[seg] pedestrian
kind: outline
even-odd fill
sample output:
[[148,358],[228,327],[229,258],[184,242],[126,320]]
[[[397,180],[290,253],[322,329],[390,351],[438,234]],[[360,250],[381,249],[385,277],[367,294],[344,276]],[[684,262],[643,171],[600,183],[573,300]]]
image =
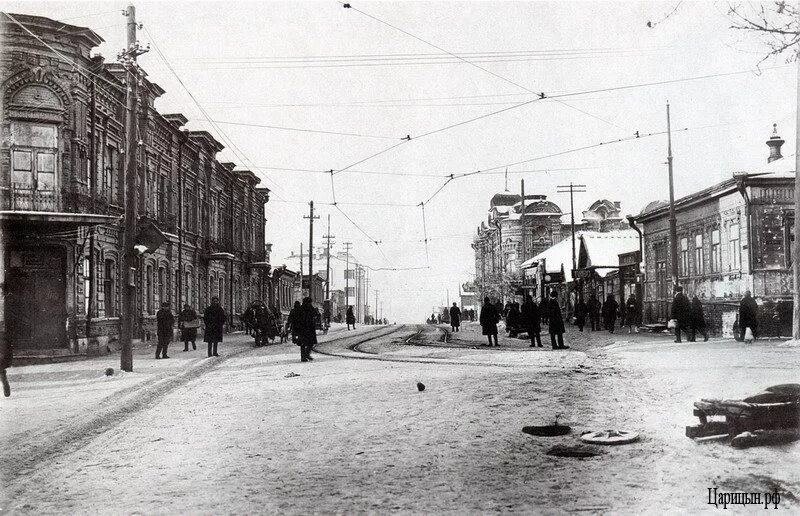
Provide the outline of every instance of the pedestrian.
[[601,303],[597,298],[595,293],[591,293],[589,301],[587,304],[587,308],[589,316],[590,321],[590,325],[591,331],[596,331],[600,330],[600,323]]
[[583,331],[586,321],[588,308],[582,296],[580,296],[576,304],[575,309],[575,320],[580,332],[584,332]]
[[346,313],[346,318],[347,330],[351,330],[350,329],[351,324],[354,330],[355,328],[355,316],[353,312],[353,308],[352,306],[348,306]]
[[675,321],[675,333],[676,337],[675,342],[680,344],[681,340],[681,332],[684,332],[688,339],[690,335],[691,317],[691,311],[690,302],[683,292],[683,287],[676,285],[674,299],[672,305],[672,317]]
[[604,327],[611,333],[615,332],[614,331],[615,324],[619,310],[619,306],[613,294],[609,294],[606,299],[605,303],[603,303],[602,312]]
[[639,332],[638,327],[640,317],[639,304],[635,295],[632,293],[627,300],[625,304],[625,323],[628,327],[629,333]]
[[200,324],[196,311],[188,304],[185,304],[183,310],[179,313],[178,320],[179,329],[181,330],[181,340],[185,343],[184,352],[189,351],[189,343],[191,343],[193,350],[196,350],[196,342],[197,329]]
[[460,331],[460,323],[462,314],[455,301],[450,309],[450,321],[451,327],[453,332],[457,332]]
[[542,347],[541,339],[540,308],[529,294],[525,300],[521,308],[521,325],[527,329],[528,335],[531,341],[530,347]]
[[704,342],[708,340],[708,335],[706,329],[706,325],[704,317],[703,305],[696,295],[692,299],[690,307],[690,316],[691,334],[690,341],[695,342],[697,333],[700,333],[704,338]]
[[486,297],[480,313],[480,324],[482,327],[482,334],[487,336],[489,342],[488,346],[492,347],[492,338],[494,338],[494,346],[499,347],[497,333],[498,333],[497,324],[500,320],[500,314],[495,305],[493,305],[488,297]]
[[295,301],[293,307],[287,317],[286,326],[286,333],[292,333],[292,342],[299,345],[299,329],[298,316],[301,305],[299,301]]
[[282,331],[283,324],[282,319],[282,315],[280,311],[276,306],[271,304],[269,307],[269,310],[272,316],[273,330],[276,336],[280,338],[280,343],[284,342]]
[[519,335],[520,327],[521,314],[519,308],[519,303],[515,302],[511,304],[506,315],[506,328],[509,337],[513,338]]
[[750,327],[754,340],[757,334],[758,322],[758,306],[755,300],[751,295],[751,291],[747,290],[739,305],[739,325],[740,339],[744,341],[746,334],[746,328]]
[[157,344],[155,358],[158,359],[162,358],[166,359],[170,358],[167,354],[168,346],[173,336],[174,317],[170,309],[170,304],[167,302],[163,302],[156,315],[157,325]]
[[204,335],[204,340],[208,345],[208,357],[218,357],[218,344],[223,341],[224,325],[226,321],[226,315],[224,310],[220,304],[219,298],[215,296],[211,300],[211,305],[206,308],[204,312],[203,321],[205,326]]
[[306,297],[298,310],[295,324],[297,329],[301,351],[301,362],[313,361],[311,354],[313,347],[317,343],[316,334],[316,316],[318,313],[313,305],[310,297]]
[[552,349],[567,349],[570,347],[564,345],[563,336],[565,330],[562,313],[557,298],[557,293],[554,289],[550,295],[550,299],[547,305],[548,318],[549,322],[549,332],[551,340]]

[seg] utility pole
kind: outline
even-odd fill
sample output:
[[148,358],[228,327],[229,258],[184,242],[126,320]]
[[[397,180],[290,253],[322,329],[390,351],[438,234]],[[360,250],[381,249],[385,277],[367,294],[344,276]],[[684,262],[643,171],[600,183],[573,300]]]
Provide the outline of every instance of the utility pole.
[[[524,179],[521,179],[521,213],[520,218],[521,236],[522,250],[521,255],[521,259],[519,262],[520,265],[526,261],[526,238],[525,215],[525,194]],[[523,277],[523,284],[524,282],[524,275]]]
[[[90,93],[91,97],[90,102],[90,114],[91,120],[90,125],[91,137],[89,142],[90,168],[90,186],[91,212],[96,214],[97,180],[97,151],[96,147],[97,131],[96,116],[97,118],[96,103],[96,78],[92,78]],[[91,333],[91,324],[95,309],[97,294],[96,278],[95,247],[95,228],[89,228],[89,256],[88,254],[89,290],[88,305],[86,308],[85,333],[90,351],[94,348]]]
[[126,110],[125,133],[125,185],[123,191],[123,200],[125,207],[123,238],[123,274],[121,328],[120,336],[121,350],[121,370],[128,372],[133,371],[132,345],[136,299],[136,285],[135,281],[137,260],[134,248],[136,239],[138,212],[137,178],[138,174],[137,165],[138,144],[137,137],[138,98],[138,82],[139,78],[137,57],[147,51],[139,47],[136,38],[137,26],[134,5],[129,5],[127,9],[127,48],[120,56],[126,66]]
[[800,225],[800,153],[796,151],[800,148],[800,59],[797,59],[797,102],[796,106],[797,110],[796,127],[795,177],[794,200],[794,235],[795,237],[792,250],[793,272],[793,340],[800,340],[800,238],[798,238],[798,225]]
[[666,105],[667,121],[668,149],[667,159],[669,178],[669,198],[670,202],[669,207],[670,249],[671,271],[672,278],[673,291],[678,284],[677,239],[676,218],[674,201],[673,170],[673,159],[671,141],[670,108],[668,101]]
[[[574,192],[584,193],[585,191],[586,185],[574,185],[571,181],[569,185],[561,185],[557,187],[559,193],[564,193],[569,192],[570,196],[571,235],[572,241],[572,269],[574,272],[577,268],[575,232],[574,213]],[[582,297],[582,287],[578,291]]]
[[369,316],[369,303],[368,305],[369,297],[369,270],[365,269],[365,285],[364,308],[364,314],[365,318]]
[[[313,277],[312,279],[313,271],[313,225],[314,219],[319,219],[319,216],[314,216],[314,205],[313,201],[309,201],[309,207],[310,211],[308,216],[302,217],[309,220],[309,296],[313,302],[314,298],[313,293]],[[301,277],[301,283],[302,281],[302,275]],[[302,289],[302,282],[301,287]]]
[[382,324],[378,322],[379,318],[378,309],[378,294],[379,290],[375,289],[375,320],[376,324]]
[[331,241],[336,235],[330,235],[330,213],[327,217],[328,227],[327,234],[322,237],[326,240],[326,292],[325,296],[326,300],[330,300],[330,253]]
[[345,297],[345,310],[350,306],[349,303],[349,263],[350,253],[349,253],[352,243],[350,242],[346,242],[344,243],[346,254],[346,263],[345,278],[346,282]]
[[302,303],[303,293],[303,244],[301,241],[300,246],[300,277],[301,287],[300,291],[301,297],[300,295]]

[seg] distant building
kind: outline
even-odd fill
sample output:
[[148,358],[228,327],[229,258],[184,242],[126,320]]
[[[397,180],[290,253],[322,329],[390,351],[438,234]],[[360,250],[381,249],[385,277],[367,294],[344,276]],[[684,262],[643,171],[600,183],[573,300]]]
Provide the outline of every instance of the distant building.
[[[472,245],[475,252],[476,279],[475,284],[482,298],[486,296],[502,299],[521,294],[523,283],[522,263],[530,258],[546,251],[572,235],[569,221],[564,221],[564,215],[560,207],[543,195],[525,195],[524,202],[520,195],[505,192],[494,195],[490,201],[487,219],[478,226]],[[575,224],[575,231],[589,231],[604,232],[627,228],[627,223],[620,215],[620,203],[606,200],[597,200],[583,214],[583,218]]]
[[[707,321],[714,332],[729,335],[736,320],[738,303],[747,289],[762,303],[762,329],[765,334],[790,335],[791,326],[792,266],[791,245],[794,238],[794,187],[795,175],[792,164],[782,158],[780,148],[783,141],[775,130],[771,138],[766,142],[770,149],[767,166],[761,170],[736,173],[729,179],[675,201],[677,224],[678,282],[690,298],[696,294],[705,304]],[[642,229],[644,241],[644,319],[651,322],[666,321],[669,317],[672,297],[668,202],[650,202],[635,219]]]

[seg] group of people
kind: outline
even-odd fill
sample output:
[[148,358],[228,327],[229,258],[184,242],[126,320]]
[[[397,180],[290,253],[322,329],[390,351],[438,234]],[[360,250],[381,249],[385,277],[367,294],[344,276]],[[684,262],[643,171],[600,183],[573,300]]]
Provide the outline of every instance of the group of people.
[[[204,327],[204,340],[208,345],[208,357],[218,356],[218,344],[223,341],[224,327],[226,320],[226,314],[219,301],[219,297],[213,297],[210,304],[205,310],[202,318]],[[170,309],[170,303],[164,302],[156,315],[157,327],[157,343],[155,359],[169,359],[168,352],[168,347],[173,338],[175,318]],[[178,315],[178,326],[181,331],[181,339],[184,343],[184,351],[189,351],[189,343],[195,351],[197,331],[200,326],[200,321],[196,312],[190,305],[185,304],[183,309]]]
[[575,308],[575,317],[578,328],[582,332],[588,318],[591,331],[597,331],[604,329],[613,334],[618,318],[623,326],[627,326],[629,333],[638,333],[638,326],[641,321],[641,307],[634,293],[629,296],[624,305],[620,305],[613,294],[609,294],[604,302],[600,301],[593,292],[587,302],[580,298],[577,302]]
[[[527,332],[531,342],[530,347],[542,347],[541,336],[541,323],[547,320],[552,349],[568,349],[569,346],[564,345],[563,335],[566,331],[556,291],[552,291],[549,298],[544,298],[539,305],[528,295],[521,307],[517,307],[516,303],[512,303],[506,315],[506,323],[508,327],[520,328]],[[479,319],[483,335],[487,336],[489,347],[499,347],[497,335],[498,331],[497,324],[501,321],[502,313],[490,299],[486,297],[482,306]]]
[[696,295],[690,301],[683,291],[683,287],[676,285],[674,298],[672,304],[671,317],[675,322],[674,330],[676,343],[682,342],[682,333],[686,335],[688,341],[695,342],[698,334],[703,335],[704,341],[708,340],[704,313],[702,303]]
[[281,336],[281,342],[285,334],[282,330],[282,315],[278,309],[274,306],[267,307],[263,301],[257,300],[242,314],[241,318],[245,325],[246,333],[254,336],[256,348],[265,345],[267,341],[273,342],[276,337]]

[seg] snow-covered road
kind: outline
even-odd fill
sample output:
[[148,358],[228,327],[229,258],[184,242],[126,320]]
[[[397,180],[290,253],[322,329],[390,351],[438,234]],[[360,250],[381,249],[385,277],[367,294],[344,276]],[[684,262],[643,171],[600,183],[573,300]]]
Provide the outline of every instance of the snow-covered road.
[[[558,513],[569,511],[636,514],[717,511],[707,504],[707,487],[730,491],[779,490],[785,495],[781,507],[799,509],[800,483],[798,445],[737,451],[721,443],[698,444],[683,436],[683,426],[694,423],[691,401],[708,396],[735,398],[775,383],[797,382],[798,352],[764,343],[750,347],[726,341],[678,346],[658,337],[569,333],[570,350],[530,349],[525,342],[502,338],[500,350],[476,348],[483,338],[468,324],[452,344],[406,345],[418,327],[396,327],[332,334],[311,363],[300,363],[296,346],[288,344],[238,351],[216,364],[177,368],[123,396],[109,397],[69,410],[68,424],[53,416],[36,422],[38,411],[15,405],[14,416],[26,419],[27,439],[19,433],[3,451],[3,512],[34,513],[168,514],[331,513]],[[555,444],[577,444],[580,431],[619,428],[637,431],[644,437],[637,443],[603,450],[603,455],[585,460],[544,455]],[[573,427],[570,436],[538,439],[521,432],[522,426],[548,423],[556,419]],[[88,379],[85,384],[65,383],[63,403],[94,388]],[[47,389],[26,389],[23,383],[18,393],[32,408]],[[74,435],[82,421],[97,421],[87,435]],[[15,467],[8,459],[26,456],[33,458]],[[7,400],[0,408],[4,418],[10,413]],[[383,336],[367,343],[367,331]],[[418,392],[416,382],[424,382],[426,391]],[[124,409],[110,410],[110,400]],[[16,424],[3,419],[6,430]]]

